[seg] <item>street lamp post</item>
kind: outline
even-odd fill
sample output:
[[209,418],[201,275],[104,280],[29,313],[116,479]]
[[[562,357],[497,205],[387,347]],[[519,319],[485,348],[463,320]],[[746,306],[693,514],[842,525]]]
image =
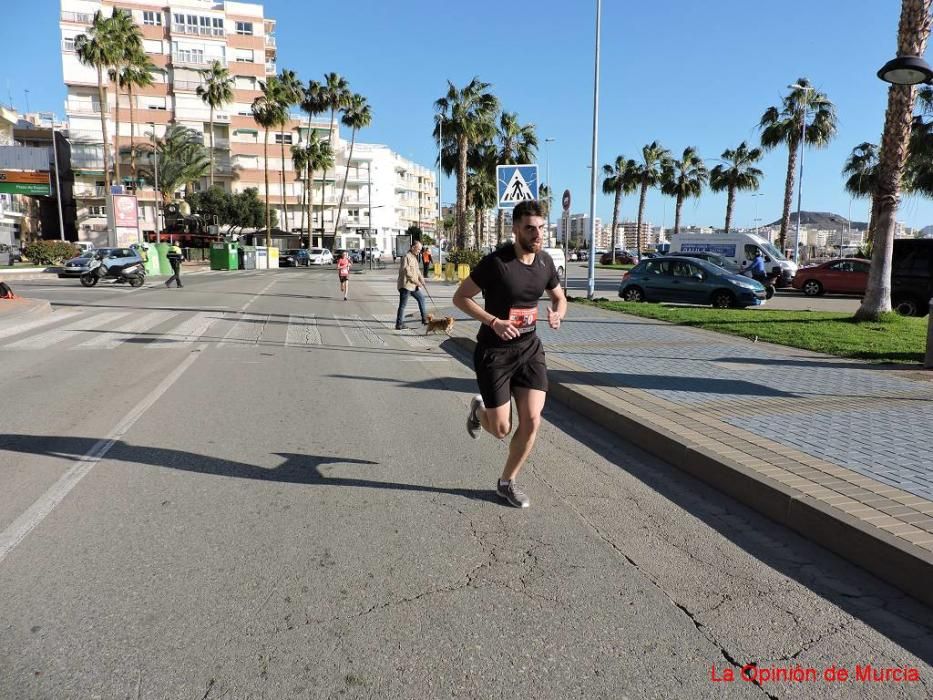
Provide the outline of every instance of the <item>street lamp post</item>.
[[594,73],[594,99],[591,158],[591,180],[589,234],[588,277],[587,286],[587,299],[593,299],[595,295],[595,209],[597,178],[598,117],[599,97],[600,32],[601,18],[601,0],[596,1],[596,27]]
[[758,199],[764,194],[756,192],[750,196],[755,199],[755,216],[754,220],[755,226],[755,232],[756,236],[759,235],[759,223],[761,220],[759,216],[759,204]]
[[[806,146],[805,135],[807,109],[805,105],[802,110],[801,121],[800,148],[800,163],[798,181],[798,207],[795,237],[794,255],[793,258],[795,263],[799,264],[799,248],[801,217],[802,186],[804,159],[804,155]],[[809,90],[813,90],[813,86],[804,86],[797,83],[787,86],[792,89]]]
[[158,166],[158,160],[157,145],[155,131],[155,122],[148,122],[152,130],[151,133],[153,148],[154,172],[155,205],[156,223],[156,242],[161,241],[162,225],[161,199],[159,187]]
[[437,241],[440,267],[443,271],[443,247],[441,238],[443,227],[442,198],[442,181],[443,171],[441,162],[442,156],[442,138],[443,116],[438,114],[438,166],[437,189],[438,206]]
[[548,194],[547,216],[548,244],[552,245],[551,236],[551,204],[553,200],[553,191],[550,178],[549,161],[549,144],[556,140],[553,138],[545,138],[546,158],[546,174]]

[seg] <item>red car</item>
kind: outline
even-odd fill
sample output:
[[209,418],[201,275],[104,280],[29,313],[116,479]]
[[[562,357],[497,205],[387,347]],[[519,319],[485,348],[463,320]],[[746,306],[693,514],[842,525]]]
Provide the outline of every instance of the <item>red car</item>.
[[857,258],[841,258],[811,267],[799,268],[791,286],[802,291],[808,296],[817,296],[825,293],[864,294],[867,285],[870,261]]

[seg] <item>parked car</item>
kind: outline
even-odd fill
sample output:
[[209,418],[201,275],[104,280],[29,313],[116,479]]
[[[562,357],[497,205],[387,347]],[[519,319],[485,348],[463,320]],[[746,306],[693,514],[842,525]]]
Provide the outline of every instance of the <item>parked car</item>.
[[332,253],[329,249],[323,248],[311,248],[308,253],[309,257],[309,261],[311,265],[322,265],[331,264],[335,261]]
[[380,259],[383,254],[379,248],[375,247],[367,247],[363,249],[364,251],[366,260],[375,259]]
[[892,306],[900,315],[923,316],[931,311],[929,301],[933,295],[933,239],[897,239],[894,241],[892,267]]
[[279,267],[285,267],[310,266],[309,254],[306,249],[292,249],[285,251],[279,255]]
[[864,294],[867,284],[870,262],[864,259],[848,258],[842,258],[833,260],[814,266],[799,268],[792,284],[794,288],[802,291],[808,296],[817,296],[828,293]]
[[[615,254],[615,260],[616,264],[637,264],[638,260],[636,256],[628,251],[624,250],[617,250]],[[599,262],[603,265],[608,265],[612,263],[612,256],[610,252],[607,252],[602,255]]]
[[711,305],[717,308],[744,307],[763,304],[766,298],[766,288],[755,280],[729,272],[704,260],[672,256],[664,256],[643,261],[624,274],[620,284],[618,295],[626,301],[661,301]]
[[358,250],[359,249],[355,249],[350,251],[350,256],[351,263],[358,264],[362,262],[362,251]]
[[724,257],[716,253],[702,252],[674,252],[668,254],[672,256],[681,256],[701,259],[705,260],[726,270],[733,273],[738,273],[742,271],[739,265]]
[[57,274],[59,278],[77,278],[89,271],[89,267],[92,260],[99,255],[106,260],[107,266],[122,266],[142,261],[141,257],[133,250],[129,248],[113,248],[107,247],[87,250],[79,256],[66,261],[58,270]]
[[7,244],[0,244],[0,265],[6,265],[11,266],[18,262],[22,262],[22,252],[18,247]]

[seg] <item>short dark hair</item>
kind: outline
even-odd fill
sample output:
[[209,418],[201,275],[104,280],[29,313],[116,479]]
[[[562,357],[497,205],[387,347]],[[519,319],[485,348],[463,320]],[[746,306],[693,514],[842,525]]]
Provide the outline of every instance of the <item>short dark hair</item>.
[[514,207],[512,214],[513,225],[518,224],[525,216],[531,216],[544,217],[545,215],[543,206],[538,200],[523,200]]

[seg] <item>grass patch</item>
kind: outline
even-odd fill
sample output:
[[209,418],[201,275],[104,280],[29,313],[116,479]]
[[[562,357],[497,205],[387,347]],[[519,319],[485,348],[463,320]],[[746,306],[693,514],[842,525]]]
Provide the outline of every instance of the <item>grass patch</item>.
[[614,265],[608,264],[605,265],[598,263],[594,266],[598,269],[624,270],[631,270],[635,266],[631,264],[622,264],[618,263]]
[[891,313],[878,322],[855,322],[850,313],[756,309],[719,309],[667,306],[658,304],[577,299],[573,302],[629,314],[752,339],[843,357],[867,360],[879,363],[923,363],[926,344],[928,318],[904,317]]

